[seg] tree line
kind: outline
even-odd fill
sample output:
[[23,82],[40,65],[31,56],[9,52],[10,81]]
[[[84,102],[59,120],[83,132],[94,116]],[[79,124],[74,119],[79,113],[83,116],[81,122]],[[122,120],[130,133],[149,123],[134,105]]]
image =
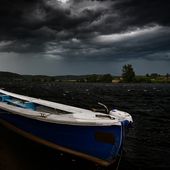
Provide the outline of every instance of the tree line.
[[155,73],[143,75],[142,76],[136,75],[132,65],[130,64],[126,64],[122,66],[122,72],[120,76],[114,76],[110,74],[100,74],[80,75],[73,75],[57,76],[37,75],[22,75],[14,73],[8,72],[0,72],[0,83],[15,83],[13,82],[20,83],[25,83],[23,82],[30,83],[42,83],[61,82],[83,82],[106,83],[112,83],[110,82],[117,83],[166,83],[170,83],[170,75],[167,73],[166,75],[162,75]]

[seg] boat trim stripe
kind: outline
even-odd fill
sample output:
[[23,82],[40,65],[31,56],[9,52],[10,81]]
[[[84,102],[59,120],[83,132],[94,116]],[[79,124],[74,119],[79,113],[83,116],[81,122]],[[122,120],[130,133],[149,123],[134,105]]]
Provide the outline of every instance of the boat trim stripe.
[[103,160],[99,158],[97,158],[93,156],[80,152],[76,151],[73,150],[62,146],[60,146],[51,142],[45,140],[41,138],[31,134],[25,131],[18,128],[10,123],[7,122],[7,121],[0,119],[0,123],[9,129],[10,129],[15,132],[33,141],[37,142],[41,144],[43,144],[51,148],[64,152],[80,157],[93,162],[99,164],[97,165],[105,166],[109,166],[109,165],[114,163],[115,161],[116,163],[116,159],[115,159],[111,161]]

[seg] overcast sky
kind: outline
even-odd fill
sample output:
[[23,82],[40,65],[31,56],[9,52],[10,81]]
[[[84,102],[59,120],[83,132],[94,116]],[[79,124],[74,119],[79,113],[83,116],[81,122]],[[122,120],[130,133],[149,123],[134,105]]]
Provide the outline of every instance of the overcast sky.
[[134,69],[137,74],[155,73],[165,74],[170,72],[170,0],[78,0],[0,0],[0,71],[9,71],[24,74],[35,74],[56,75],[77,74],[110,73],[114,75],[120,75],[123,64],[132,64]]

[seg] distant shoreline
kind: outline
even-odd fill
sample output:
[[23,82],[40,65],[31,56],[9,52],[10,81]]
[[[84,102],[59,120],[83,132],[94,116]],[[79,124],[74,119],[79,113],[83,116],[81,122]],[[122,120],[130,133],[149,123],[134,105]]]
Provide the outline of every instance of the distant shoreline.
[[68,75],[58,76],[38,75],[23,75],[10,72],[6,72],[0,71],[0,83],[10,83],[14,82],[19,83],[23,82],[32,83],[43,83],[62,82],[72,82],[91,83],[111,83],[115,84],[122,83],[170,83],[170,74],[167,73],[166,75],[160,75],[156,73],[144,75],[136,75],[134,81],[130,82],[125,82],[122,77],[123,76],[116,76],[109,74],[99,74],[79,75]]

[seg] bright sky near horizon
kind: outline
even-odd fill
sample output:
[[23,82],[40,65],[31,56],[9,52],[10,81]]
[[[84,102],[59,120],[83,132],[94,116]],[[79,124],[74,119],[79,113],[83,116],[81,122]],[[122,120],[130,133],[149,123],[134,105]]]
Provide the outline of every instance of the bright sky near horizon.
[[144,0],[140,1],[136,0],[0,0],[0,71],[9,71],[24,74],[35,74],[56,75],[77,74],[110,73],[114,75],[120,75],[123,64],[132,64],[137,74],[156,73],[163,74],[170,73],[170,2],[167,0]]

